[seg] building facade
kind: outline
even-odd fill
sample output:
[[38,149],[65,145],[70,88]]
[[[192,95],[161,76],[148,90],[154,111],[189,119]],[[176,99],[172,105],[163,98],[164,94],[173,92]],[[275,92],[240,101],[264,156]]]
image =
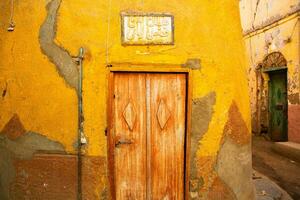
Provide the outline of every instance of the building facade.
[[244,200],[255,199],[252,184],[250,110],[247,89],[245,53],[238,9],[237,0],[217,1],[205,0],[201,1],[107,0],[86,1],[82,0],[27,0],[21,1],[1,0],[0,5],[0,95],[0,151],[0,199],[183,199],[233,199]]
[[299,44],[300,30],[299,16],[300,4],[298,0],[279,1],[270,0],[258,1],[251,1],[245,0],[240,2],[240,10],[244,35],[249,63],[248,74],[251,104],[252,122],[252,129],[255,134],[267,133],[273,141],[285,141],[300,142],[300,118],[299,91],[300,79],[299,66],[300,46]]

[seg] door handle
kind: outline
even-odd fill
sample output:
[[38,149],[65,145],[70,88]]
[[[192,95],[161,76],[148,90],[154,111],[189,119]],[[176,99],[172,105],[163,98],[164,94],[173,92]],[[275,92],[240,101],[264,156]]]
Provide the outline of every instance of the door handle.
[[275,105],[277,111],[278,110],[283,110],[284,109],[284,105],[280,103],[279,103]]
[[115,147],[119,147],[121,145],[128,145],[134,143],[130,140],[126,139],[119,139],[119,140],[115,142]]

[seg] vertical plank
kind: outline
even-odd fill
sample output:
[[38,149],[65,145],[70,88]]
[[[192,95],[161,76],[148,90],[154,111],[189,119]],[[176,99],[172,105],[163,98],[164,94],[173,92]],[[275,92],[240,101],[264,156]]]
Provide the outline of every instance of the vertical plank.
[[184,166],[185,172],[184,182],[185,188],[185,199],[188,200],[189,198],[189,190],[190,184],[189,186],[190,174],[190,146],[191,134],[190,136],[191,131],[191,127],[192,107],[192,77],[192,73],[187,73],[186,76],[186,82],[187,80],[186,89],[186,122],[185,141],[185,168]]
[[147,112],[146,121],[147,119],[146,126],[147,126],[146,131],[147,136],[146,139],[147,140],[146,143],[147,147],[146,151],[147,157],[146,161],[147,169],[147,192],[147,200],[151,200],[152,199],[151,184],[151,86],[150,77],[149,79],[150,74],[147,74],[146,77],[146,114]]
[[114,123],[114,143],[118,145],[114,149],[114,158],[116,197],[117,200],[130,199],[142,200],[146,199],[146,127],[145,82],[145,74],[131,73],[116,73],[114,77],[114,109],[113,113]]
[[114,108],[113,98],[114,92],[114,75],[113,73],[109,73],[108,77],[109,81],[108,86],[108,94],[107,103],[108,107],[107,112],[107,125],[108,125],[107,129],[107,133],[108,157],[108,166],[109,176],[108,174],[110,188],[109,189],[109,199],[116,199],[115,192],[114,170],[114,141],[113,128],[114,130],[113,121],[113,113],[112,115]]
[[150,78],[151,90],[151,191],[152,199],[167,200],[171,199],[174,200],[179,200],[184,199],[184,161],[185,163],[184,154],[185,135],[186,97],[186,76],[183,74],[151,74]]

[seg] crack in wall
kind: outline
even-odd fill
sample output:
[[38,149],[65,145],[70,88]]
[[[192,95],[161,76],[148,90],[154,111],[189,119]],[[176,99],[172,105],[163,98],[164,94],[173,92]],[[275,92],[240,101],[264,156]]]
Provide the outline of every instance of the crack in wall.
[[42,51],[48,58],[56,67],[60,76],[63,77],[67,84],[73,88],[78,92],[78,69],[76,63],[72,60],[72,56],[65,49],[54,42],[56,36],[57,24],[58,11],[61,4],[61,0],[53,0],[48,3],[46,7],[47,11],[47,15],[45,20],[40,28],[39,37],[40,46]]
[[290,16],[300,12],[300,3],[296,5],[290,10],[290,11],[285,14],[279,14],[269,17],[268,17],[259,24],[258,25],[254,25],[254,21],[253,19],[252,26],[252,27],[248,29],[243,30],[243,35],[246,36],[256,31],[263,29],[284,19]]
[[255,10],[253,16],[254,14],[252,23],[252,27],[254,30],[254,24],[256,17],[258,8],[260,1],[261,0],[257,0],[256,3],[256,5]]

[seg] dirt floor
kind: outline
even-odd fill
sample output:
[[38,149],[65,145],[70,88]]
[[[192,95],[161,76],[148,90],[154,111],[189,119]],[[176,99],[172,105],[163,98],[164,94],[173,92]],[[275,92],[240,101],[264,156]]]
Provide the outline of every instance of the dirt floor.
[[292,198],[296,200],[300,200],[300,163],[297,162],[284,157],[272,151],[271,147],[272,147],[273,143],[269,141],[262,137],[258,137],[254,136],[252,141],[253,145],[253,168],[257,171],[263,174],[269,178],[276,183],[290,194]]

